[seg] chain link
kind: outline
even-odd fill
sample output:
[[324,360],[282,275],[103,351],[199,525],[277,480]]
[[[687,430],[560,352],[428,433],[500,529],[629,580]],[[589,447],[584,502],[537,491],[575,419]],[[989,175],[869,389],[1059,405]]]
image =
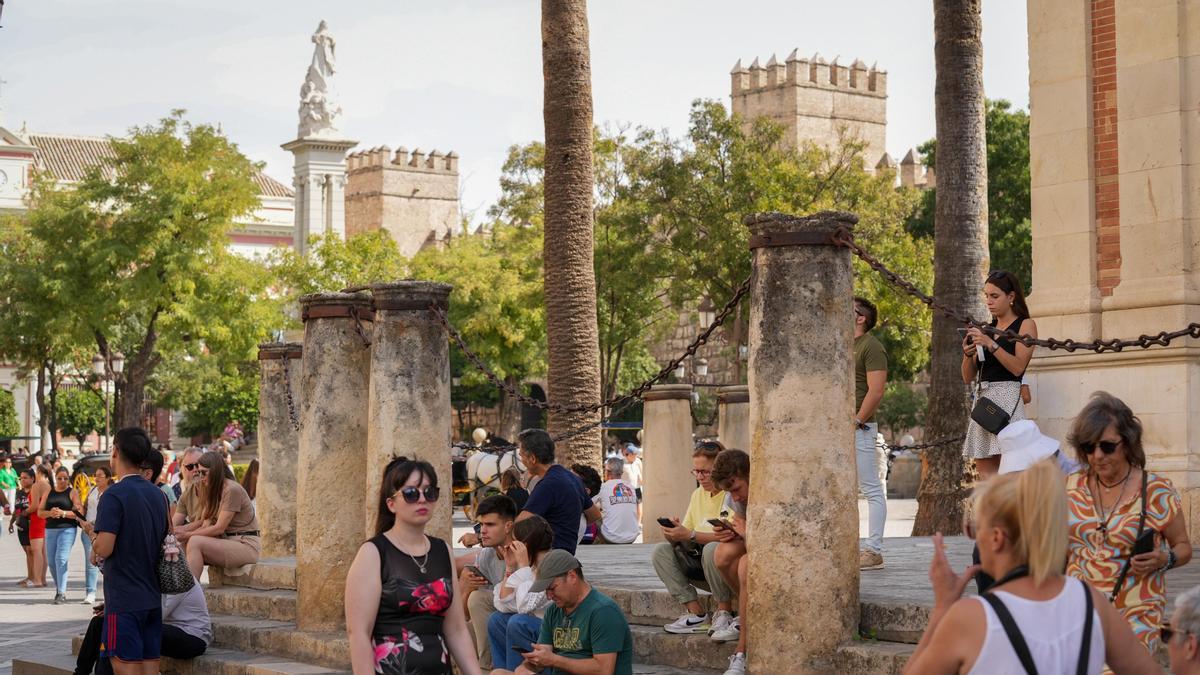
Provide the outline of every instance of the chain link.
[[358,307],[352,304],[349,309],[351,318],[353,319],[356,332],[362,340],[364,347],[369,347],[372,343],[369,337],[367,336],[363,327]]
[[494,373],[475,352],[470,349],[462,335],[451,325],[445,309],[436,305],[431,305],[430,310],[471,364],[495,386],[517,401],[541,410],[570,413],[587,412],[597,412],[606,408],[611,410],[640,399],[654,385],[666,378],[686,359],[694,355],[700,347],[707,343],[714,331],[722,325],[735,310],[749,290],[751,278],[747,277],[739,286],[734,294],[703,332],[690,343],[682,355],[671,361],[655,375],[627,393],[596,404],[568,406],[535,399],[522,393],[517,387],[506,382]]
[[1141,335],[1137,338],[1127,339],[1114,338],[1107,340],[1098,339],[1088,342],[1071,339],[1046,338],[1041,339],[1019,334],[1014,331],[998,328],[979,321],[936,300],[896,273],[856,243],[849,228],[839,227],[832,237],[834,242],[849,249],[854,255],[861,259],[893,285],[939,313],[968,325],[974,326],[994,338],[1003,338],[1024,344],[1029,347],[1043,347],[1051,350],[1106,352],[1119,352],[1128,347],[1147,348],[1154,346],[1167,346],[1173,341],[1183,337],[1200,338],[1200,323],[1191,323],[1185,328],[1170,332],[1162,331],[1154,335]]
[[285,395],[290,422],[297,433],[300,427],[293,396],[289,368],[289,359],[285,353],[281,359],[283,382],[284,380]]
[[932,448],[961,443],[966,436],[961,434],[957,436],[944,438],[933,441],[903,445],[891,445],[884,442],[883,447],[889,453],[897,453],[905,451],[918,452]]

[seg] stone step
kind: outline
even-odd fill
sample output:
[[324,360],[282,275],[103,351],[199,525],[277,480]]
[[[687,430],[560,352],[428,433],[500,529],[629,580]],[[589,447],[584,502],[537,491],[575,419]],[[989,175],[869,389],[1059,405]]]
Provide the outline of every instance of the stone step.
[[296,620],[297,593],[293,590],[263,590],[255,588],[230,586],[216,587],[209,586],[205,590],[205,596],[210,613],[292,622]]
[[346,668],[350,661],[348,640],[344,632],[329,632],[299,631],[294,622],[214,613],[210,613],[215,645],[225,648],[258,654],[266,654],[280,656],[296,661],[315,664],[329,668]]
[[[261,654],[254,654],[218,647],[210,647],[205,654],[191,660],[177,660],[165,658],[160,661],[159,672],[183,675],[296,675],[348,673],[348,670],[336,670]],[[14,659],[12,663],[12,675],[73,675],[76,660],[74,655],[67,654],[49,654],[40,656]],[[77,651],[80,638],[76,638],[73,651]]]
[[294,558],[271,558],[261,560],[255,565],[251,565],[247,574],[236,576],[230,576],[221,568],[210,566],[208,572],[210,586],[217,587],[233,586],[266,590],[296,590],[296,571]]

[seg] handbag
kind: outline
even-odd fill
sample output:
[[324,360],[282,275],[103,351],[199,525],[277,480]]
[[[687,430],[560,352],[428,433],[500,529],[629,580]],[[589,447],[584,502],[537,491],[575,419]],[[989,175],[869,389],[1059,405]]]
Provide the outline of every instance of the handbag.
[[157,565],[157,573],[160,592],[167,595],[174,595],[189,591],[196,581],[192,574],[182,553],[180,545],[173,533],[173,525],[168,519],[168,528],[163,540]]
[[[1011,411],[1007,411],[998,404],[986,396],[979,396],[971,412],[971,419],[986,431],[994,435],[997,434],[1009,424],[1011,417],[1021,403],[1021,399],[1019,395]],[[977,374],[977,388],[981,381],[981,377]]]
[[673,543],[672,548],[676,559],[688,579],[694,581],[706,581],[702,561],[702,547],[680,543]]

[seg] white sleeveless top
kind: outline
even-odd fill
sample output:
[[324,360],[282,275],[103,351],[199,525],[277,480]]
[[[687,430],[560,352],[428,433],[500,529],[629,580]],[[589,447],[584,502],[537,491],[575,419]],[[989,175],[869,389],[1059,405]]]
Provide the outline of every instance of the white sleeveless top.
[[[1084,585],[1082,581],[1067,577],[1061,593],[1049,601],[1032,601],[1004,591],[995,591],[1013,617],[1027,645],[1039,675],[1063,674],[1076,675],[1082,642],[1085,608]],[[985,610],[987,629],[983,645],[971,671],[971,675],[1027,675],[999,619],[990,605],[981,598],[975,597]],[[1099,614],[1093,608],[1093,618],[1088,675],[1098,675],[1104,669],[1105,645]]]

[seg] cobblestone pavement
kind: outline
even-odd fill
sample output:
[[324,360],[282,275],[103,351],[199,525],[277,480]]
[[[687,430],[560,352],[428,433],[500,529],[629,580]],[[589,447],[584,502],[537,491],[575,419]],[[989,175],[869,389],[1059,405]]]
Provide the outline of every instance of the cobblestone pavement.
[[15,536],[7,533],[7,517],[4,521],[5,530],[0,536],[0,675],[9,675],[12,671],[12,659],[22,657],[31,657],[49,653],[70,654],[72,637],[83,632],[92,614],[90,606],[81,604],[84,594],[83,553],[82,545],[77,542],[72,550],[68,579],[67,604],[52,605],[54,591],[51,576],[47,572],[48,587],[29,589],[14,585],[25,577],[25,555]]

